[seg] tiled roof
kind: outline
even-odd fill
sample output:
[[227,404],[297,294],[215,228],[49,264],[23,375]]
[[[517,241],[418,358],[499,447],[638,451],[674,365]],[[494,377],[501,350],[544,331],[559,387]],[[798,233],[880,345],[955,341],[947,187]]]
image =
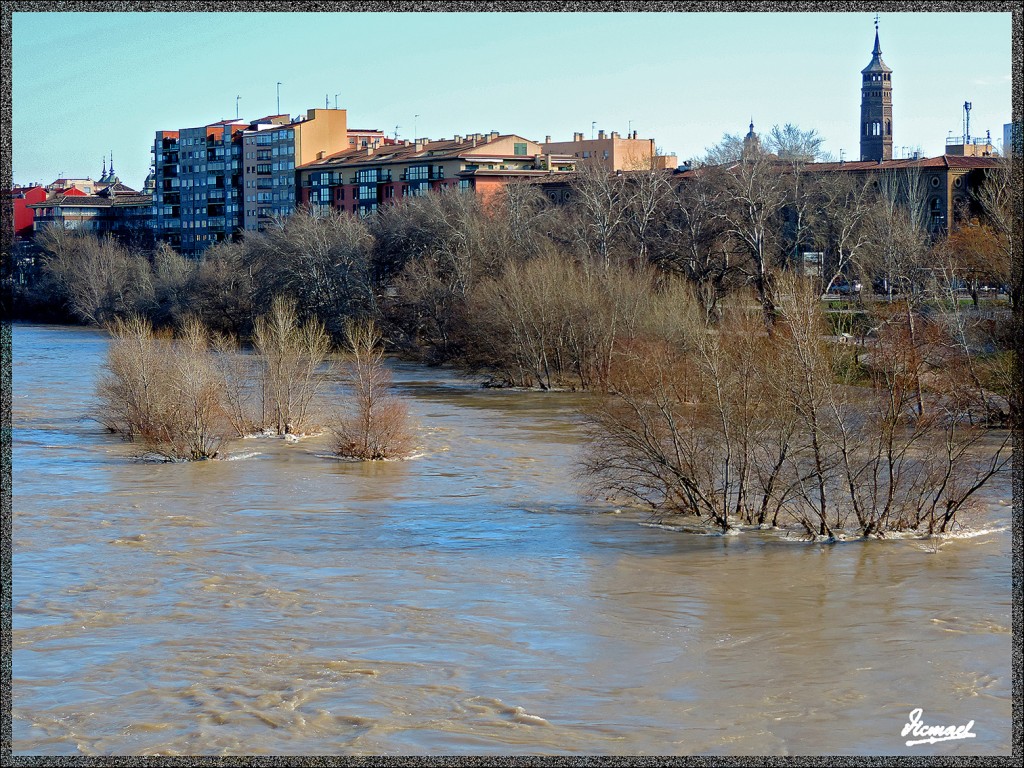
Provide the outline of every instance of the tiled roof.
[[882,169],[893,169],[914,167],[919,168],[969,169],[997,167],[1003,161],[999,158],[991,157],[976,157],[952,155],[941,155],[933,158],[911,159],[907,158],[890,160],[880,162],[874,161],[850,161],[839,163],[810,163],[805,166],[806,170],[817,171],[833,171],[837,170],[852,171],[864,171]]
[[[304,165],[302,169],[319,168],[327,168],[352,165],[375,165],[402,162],[418,159],[450,159],[459,157],[472,150],[479,150],[501,139],[512,138],[523,138],[513,134],[499,136],[487,142],[477,141],[475,148],[472,139],[464,139],[458,144],[454,139],[426,142],[417,147],[416,143],[404,144],[388,144],[373,148],[350,148]],[[494,156],[525,159],[529,157],[504,152]]]
[[95,195],[83,196],[72,196],[62,195],[37,203],[28,205],[32,208],[67,207],[118,207],[152,205],[152,196],[143,194],[128,194],[112,197],[114,198]]

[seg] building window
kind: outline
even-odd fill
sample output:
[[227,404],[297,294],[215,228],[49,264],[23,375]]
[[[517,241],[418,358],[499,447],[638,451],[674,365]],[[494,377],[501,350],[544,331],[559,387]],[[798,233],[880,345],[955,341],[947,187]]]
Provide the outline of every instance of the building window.
[[429,178],[429,165],[421,165],[419,166],[413,166],[409,167],[406,174],[406,178],[409,180],[425,180]]
[[525,156],[527,153],[527,143],[514,143],[514,155],[520,155]]

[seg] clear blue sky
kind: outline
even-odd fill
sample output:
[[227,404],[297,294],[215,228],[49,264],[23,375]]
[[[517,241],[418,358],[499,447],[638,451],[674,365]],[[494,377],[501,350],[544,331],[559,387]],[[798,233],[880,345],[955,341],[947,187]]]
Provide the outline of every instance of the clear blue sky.
[[[826,150],[852,159],[858,152],[860,70],[869,62],[875,32],[871,13],[673,13],[669,14],[295,13],[17,13],[13,15],[13,181],[48,183],[59,175],[98,177],[102,158],[112,149],[118,175],[129,185],[140,186],[148,170],[154,131],[196,126],[235,115],[235,96],[241,96],[240,117],[250,119],[275,112],[276,83],[281,80],[281,110],[296,115],[329,102],[348,110],[349,127],[370,128],[434,138],[491,130],[565,141],[576,131],[633,129],[682,160],[699,155],[727,132],[744,134],[752,116],[759,131],[790,121],[826,137]],[[963,101],[972,101],[971,135],[990,130],[998,148],[1011,112],[1011,15],[1007,13],[882,13],[879,24],[884,61],[893,69],[895,153],[919,145],[927,155],[941,154],[947,132],[962,133]]]

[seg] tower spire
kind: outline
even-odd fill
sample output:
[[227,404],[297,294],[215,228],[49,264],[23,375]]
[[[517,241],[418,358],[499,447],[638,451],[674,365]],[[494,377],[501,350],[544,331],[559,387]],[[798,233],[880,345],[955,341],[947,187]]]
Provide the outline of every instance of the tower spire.
[[874,46],[870,63],[862,71],[860,138],[861,160],[883,161],[892,159],[892,86],[891,79],[892,71],[882,60],[879,36],[879,22],[877,13],[874,18],[875,30]]

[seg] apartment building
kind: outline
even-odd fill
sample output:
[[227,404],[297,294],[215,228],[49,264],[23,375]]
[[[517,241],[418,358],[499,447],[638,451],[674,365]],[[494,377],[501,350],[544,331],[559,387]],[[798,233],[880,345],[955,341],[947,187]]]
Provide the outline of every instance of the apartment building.
[[657,155],[654,139],[638,139],[636,130],[622,138],[618,132],[607,133],[603,130],[599,130],[597,138],[585,139],[582,132],[574,133],[572,141],[552,142],[550,136],[546,137],[542,145],[544,153],[570,155],[585,163],[602,165],[608,172],[657,169],[668,170],[673,169],[679,164],[675,155]]
[[158,131],[154,142],[153,194],[156,236],[188,256],[197,257],[211,245],[238,237],[242,231],[259,231],[271,222],[292,212],[296,203],[296,168],[302,164],[345,149],[385,141],[382,131],[364,130],[350,137],[346,129],[346,110],[312,108],[303,116],[271,115],[255,120],[225,120],[197,127]]
[[242,158],[241,179],[244,203],[241,227],[246,231],[258,231],[293,212],[297,203],[296,186],[297,168],[326,156],[353,148],[371,147],[371,142],[384,139],[380,131],[362,131],[349,136],[346,111],[337,109],[309,109],[304,117],[293,120],[286,115],[269,116],[253,123],[241,133]]
[[473,191],[487,198],[514,178],[533,178],[575,170],[575,158],[544,152],[540,144],[513,134],[501,135],[495,131],[488,134],[476,134],[432,141],[423,139],[349,149],[303,165],[299,170],[299,200],[316,211],[341,210],[367,216],[381,205],[402,197],[423,195],[446,187]]
[[156,237],[167,242],[185,255],[196,256],[211,245],[231,238],[240,226],[240,201],[241,133],[249,124],[240,120],[226,120],[202,126],[171,131],[157,131],[154,146],[154,188],[153,197]]
[[98,235],[109,235],[147,245],[153,234],[153,196],[141,193],[119,182],[115,182],[106,186],[95,195],[87,195],[75,188],[53,194],[38,202],[28,204],[27,208],[33,211],[32,225],[35,235],[48,226],[56,226],[64,229],[88,231]]

